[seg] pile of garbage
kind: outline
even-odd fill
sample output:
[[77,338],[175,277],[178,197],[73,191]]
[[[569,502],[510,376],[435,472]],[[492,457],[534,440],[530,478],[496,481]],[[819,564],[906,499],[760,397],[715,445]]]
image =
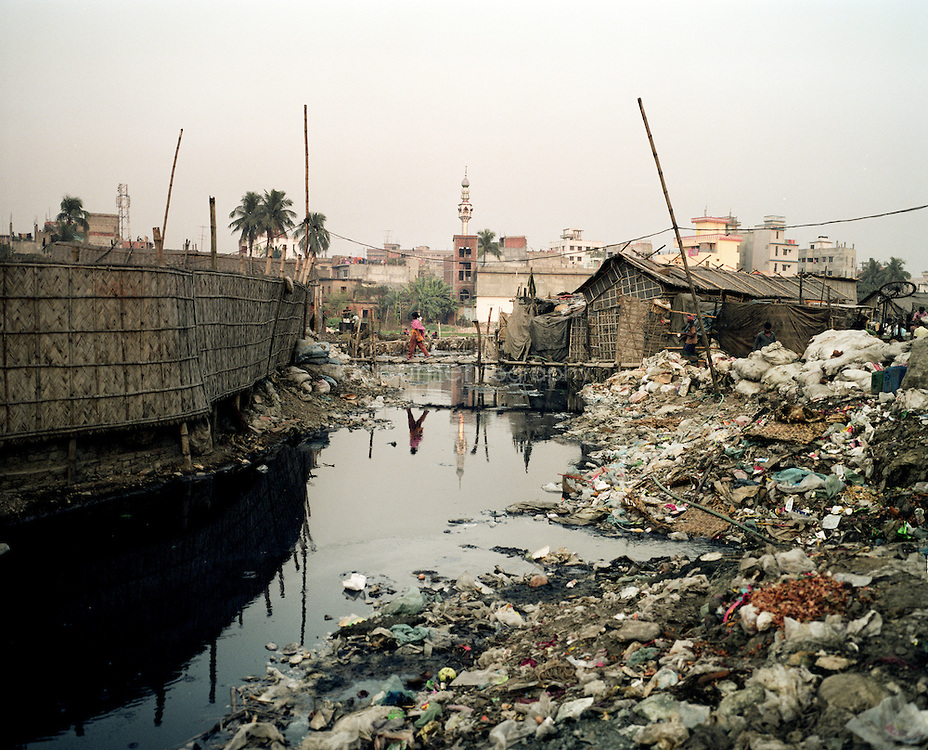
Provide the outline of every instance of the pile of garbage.
[[[717,395],[704,388],[708,375],[667,352],[647,359],[639,369],[614,375],[605,382],[584,386],[585,413],[569,422],[565,434],[591,446],[583,464],[547,489],[562,496],[556,501],[529,503],[522,512],[545,512],[552,521],[573,524],[597,524],[606,533],[662,533],[680,539],[706,535],[730,543],[782,542],[815,545],[825,541],[872,542],[927,538],[923,517],[928,505],[928,441],[928,389],[904,388],[892,400],[858,389],[842,398],[803,403],[780,393],[747,399],[739,394]],[[920,343],[916,345],[904,386],[925,375]],[[771,359],[788,357],[776,343],[759,353]],[[769,370],[784,367],[765,362]]]
[[[550,496],[506,508],[542,521],[588,526],[607,536],[662,534],[680,540],[700,536],[723,544],[700,557],[585,564],[564,549],[527,555],[538,568],[524,577],[497,571],[450,582],[429,571],[418,573],[418,584],[382,605],[368,619],[347,615],[322,650],[273,645],[268,675],[239,691],[233,713],[214,732],[195,741],[198,748],[298,747],[304,750],[374,748],[506,748],[543,742],[549,747],[737,748],[755,750],[928,747],[928,459],[928,340],[905,346],[861,338],[857,332],[824,332],[799,357],[775,344],[740,361],[712,353],[718,372],[763,388],[716,393],[708,371],[668,351],[646,359],[640,367],[583,387],[584,413],[564,423],[564,433],[588,446],[580,463],[546,486]],[[894,398],[871,393],[870,380],[877,364],[909,368]],[[344,587],[364,591],[364,576],[350,577]]]
[[[832,747],[903,748],[928,743],[928,648],[926,641],[928,582],[923,555],[902,544],[848,556],[823,548],[811,555],[798,548],[761,550],[743,555],[712,551],[693,561],[668,558],[638,564],[626,558],[585,566],[566,550],[534,555],[538,571],[517,577],[500,570],[475,579],[465,573],[455,582],[420,573],[420,584],[385,603],[370,618],[345,617],[323,651],[267,644],[272,656],[265,677],[237,691],[233,716],[195,744],[200,748],[298,747],[302,750],[348,750],[352,748],[507,748],[544,742],[546,747],[761,748],[815,750]],[[372,691],[351,687],[374,684]]]
[[791,398],[802,398],[810,401],[861,393],[870,393],[874,373],[907,365],[912,341],[884,341],[863,330],[827,330],[815,336],[801,356],[776,342],[752,353],[746,358],[732,360],[722,369],[727,369],[734,380],[736,392],[751,397],[763,391],[772,391]]

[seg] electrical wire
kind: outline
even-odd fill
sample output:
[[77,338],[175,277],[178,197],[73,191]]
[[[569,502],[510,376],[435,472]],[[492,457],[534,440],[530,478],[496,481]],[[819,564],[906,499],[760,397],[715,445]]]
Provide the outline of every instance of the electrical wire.
[[[783,229],[809,228],[856,222],[872,219],[898,215],[928,209],[928,204],[907,208],[845,219],[838,219],[807,223],[789,224],[776,228]],[[609,248],[617,247],[648,239],[673,230],[673,226],[650,233],[613,243],[595,249],[605,251]],[[448,255],[436,256],[426,256],[402,250],[391,250],[390,252],[404,258],[411,257],[438,262],[442,262],[448,259]],[[329,230],[330,235],[367,249],[378,250],[383,250],[383,247],[352,239]],[[531,251],[544,253],[544,259],[576,255],[577,250],[554,253],[543,251]],[[496,260],[488,262],[484,260],[482,265],[488,265],[510,263],[514,261]],[[699,231],[694,227],[683,227],[687,231]],[[747,228],[743,231],[753,231]]]

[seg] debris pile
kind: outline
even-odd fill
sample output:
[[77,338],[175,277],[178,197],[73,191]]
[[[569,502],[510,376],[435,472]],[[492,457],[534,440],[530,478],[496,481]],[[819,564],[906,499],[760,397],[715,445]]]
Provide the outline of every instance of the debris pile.
[[237,691],[237,711],[220,727],[195,742],[199,748],[251,748],[272,737],[279,747],[324,750],[370,747],[503,748],[545,740],[547,747],[798,748],[809,750],[870,742],[875,747],[894,748],[928,743],[928,648],[926,641],[928,580],[922,555],[904,543],[854,555],[768,548],[756,554],[708,553],[693,561],[667,558],[639,564],[623,558],[589,567],[573,560],[565,549],[539,559],[539,574],[514,577],[503,572],[448,581],[432,575],[367,618],[346,617],[324,652],[268,644],[274,653],[265,678]]
[[[776,343],[739,361],[713,352],[715,368],[738,383],[734,393],[715,394],[708,371],[666,351],[581,391],[586,411],[563,425],[565,433],[588,446],[580,463],[545,487],[549,497],[510,506],[506,512],[531,514],[540,521],[587,526],[604,535],[663,534],[678,540],[701,536],[727,544],[694,560],[678,558],[586,564],[564,549],[531,554],[538,567],[533,575],[491,574],[448,581],[431,572],[416,574],[418,584],[380,606],[372,617],[346,616],[323,650],[275,648],[266,676],[238,692],[231,717],[188,748],[298,747],[302,750],[369,748],[503,748],[539,744],[558,749],[585,747],[732,748],[761,750],[928,746],[928,532],[928,397],[919,341],[911,349],[846,331],[818,335],[801,358]],[[894,399],[871,393],[872,373],[907,362],[908,372]],[[351,577],[345,588],[363,589],[367,582]]]

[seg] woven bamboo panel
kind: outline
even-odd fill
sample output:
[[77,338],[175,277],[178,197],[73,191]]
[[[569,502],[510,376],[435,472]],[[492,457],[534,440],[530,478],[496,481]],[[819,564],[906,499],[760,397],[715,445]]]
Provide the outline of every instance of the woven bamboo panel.
[[120,267],[45,263],[0,263],[0,354],[0,440],[40,436],[51,437],[125,427],[177,422],[206,413],[214,400],[247,388],[290,359],[294,340],[302,333],[305,287],[286,285],[282,279],[144,267]]

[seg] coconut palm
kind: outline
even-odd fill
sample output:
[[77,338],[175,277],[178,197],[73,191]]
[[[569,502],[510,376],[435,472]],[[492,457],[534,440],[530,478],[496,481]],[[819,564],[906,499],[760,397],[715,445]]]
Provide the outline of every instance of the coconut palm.
[[299,247],[307,258],[311,252],[312,256],[325,255],[330,245],[330,233],[324,226],[326,219],[324,214],[312,211],[299,225],[294,233],[294,238],[300,241]]
[[882,284],[900,281],[906,281],[911,278],[911,274],[904,269],[905,261],[896,257],[890,257],[889,261],[883,269],[881,281]]
[[89,231],[88,213],[83,209],[82,200],[78,197],[65,195],[60,204],[60,211],[56,218],[58,229],[55,236],[59,240],[64,241],[79,240],[83,239],[77,229],[81,229],[85,232]]
[[262,229],[259,219],[259,211],[261,204],[261,196],[253,191],[249,191],[242,197],[241,202],[228,216],[234,220],[228,226],[240,234],[240,242],[247,245],[249,257],[253,254],[254,243]]
[[272,243],[275,236],[286,235],[290,229],[294,226],[295,212],[291,210],[292,200],[286,197],[285,192],[273,189],[265,192],[261,199],[258,211],[259,227],[267,236],[267,255],[272,255]]
[[495,239],[496,233],[488,229],[485,229],[477,233],[478,241],[478,257],[482,257],[484,266],[486,262],[486,255],[489,254],[500,260],[502,256],[502,251],[499,244]]
[[884,269],[880,262],[871,257],[863,266],[861,273],[857,280],[858,290],[858,299],[862,299],[878,288],[882,283],[880,279]]

